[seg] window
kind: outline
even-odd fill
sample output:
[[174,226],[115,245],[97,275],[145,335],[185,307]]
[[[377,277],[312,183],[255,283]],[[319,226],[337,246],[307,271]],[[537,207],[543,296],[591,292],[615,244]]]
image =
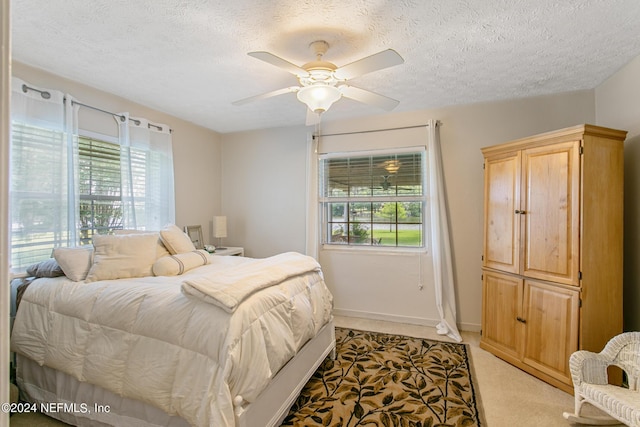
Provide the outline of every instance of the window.
[[320,200],[322,215],[322,243],[330,245],[400,247],[420,248],[425,246],[425,162],[424,150],[411,149],[407,151],[357,153],[334,155],[329,154],[320,157]]
[[79,197],[80,245],[91,244],[93,234],[110,234],[115,229],[121,229],[123,222],[121,183],[120,146],[117,144],[81,136],[79,140],[78,170],[79,178]]
[[[16,122],[12,123],[11,181],[12,212],[11,243],[12,267],[21,268],[51,256],[52,247],[67,246],[70,238],[69,232],[55,231],[65,228],[58,225],[68,220],[58,214],[64,211],[69,199],[69,183],[61,177],[66,173],[66,153],[61,148],[65,135],[61,132]],[[87,137],[78,137],[79,245],[91,244],[94,233],[106,234],[122,226],[120,145]]]
[[[105,141],[108,137],[86,132],[75,138],[73,155],[67,148],[67,134],[63,131],[12,121],[10,189],[11,223],[11,268],[20,269],[50,257],[53,248],[80,245],[91,245],[94,234],[111,234],[113,230],[125,228],[126,217],[137,218],[138,229],[159,229],[158,224],[172,222],[173,214],[173,188],[172,159],[160,150],[131,147],[125,150],[117,142]],[[129,210],[125,211],[125,198],[129,201]],[[77,182],[77,193],[73,194],[74,182]],[[77,169],[69,166],[77,162]],[[162,172],[170,169],[170,176]]]
[[[108,234],[119,228],[146,230],[159,230],[164,224],[175,222],[175,207],[171,129],[165,125],[150,123],[147,119],[129,117],[129,113],[115,114],[77,102],[69,95],[53,89],[36,88],[17,78],[12,77],[9,204],[10,208],[10,246],[11,267],[18,270],[50,257],[52,248],[91,244],[95,233]],[[105,117],[112,125],[115,118],[118,127],[117,138],[79,130],[78,113],[80,106],[108,113]]]

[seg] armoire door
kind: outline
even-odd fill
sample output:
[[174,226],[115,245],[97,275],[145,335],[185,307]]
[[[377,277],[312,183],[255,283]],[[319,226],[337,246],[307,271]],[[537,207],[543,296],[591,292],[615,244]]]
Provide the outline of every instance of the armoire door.
[[511,273],[519,273],[519,218],[517,214],[519,210],[520,176],[520,167],[521,157],[519,151],[504,156],[494,157],[485,159],[484,172],[485,176],[484,185],[484,233],[483,266]]
[[522,231],[522,274],[527,277],[551,281],[564,284],[579,285],[579,244],[580,170],[580,141],[571,141],[552,145],[523,150],[522,157],[521,223]]
[[523,280],[515,276],[484,270],[483,275],[483,300],[482,323],[482,343],[488,345],[517,360],[521,359],[522,345],[522,330],[523,324],[519,322],[521,318],[523,290]]
[[526,325],[524,343],[523,362],[532,367],[570,385],[569,359],[572,353],[578,349],[579,311],[579,292],[565,287],[525,280],[524,285],[523,318]]

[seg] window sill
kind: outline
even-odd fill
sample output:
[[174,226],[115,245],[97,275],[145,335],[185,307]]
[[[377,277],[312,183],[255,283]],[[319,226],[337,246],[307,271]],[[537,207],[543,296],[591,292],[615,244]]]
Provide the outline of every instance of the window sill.
[[350,253],[373,254],[404,255],[414,254],[421,255],[425,255],[429,253],[428,248],[420,247],[418,248],[404,247],[374,246],[355,246],[343,245],[321,244],[321,250],[331,252],[346,252]]

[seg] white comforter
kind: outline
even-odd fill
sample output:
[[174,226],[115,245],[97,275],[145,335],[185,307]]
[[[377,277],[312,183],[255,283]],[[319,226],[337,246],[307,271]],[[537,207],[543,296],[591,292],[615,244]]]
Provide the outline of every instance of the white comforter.
[[332,298],[324,283],[321,272],[316,270],[288,278],[284,282],[250,293],[232,314],[215,305],[181,292],[181,282],[226,274],[224,270],[252,260],[239,257],[212,257],[211,263],[176,277],[151,277],[93,282],[72,282],[65,278],[39,279],[31,284],[22,298],[12,333],[12,350],[36,361],[123,396],[144,401],[160,408],[170,414],[177,414],[196,426],[234,426],[233,399],[239,396],[251,403],[277,372],[331,317]]

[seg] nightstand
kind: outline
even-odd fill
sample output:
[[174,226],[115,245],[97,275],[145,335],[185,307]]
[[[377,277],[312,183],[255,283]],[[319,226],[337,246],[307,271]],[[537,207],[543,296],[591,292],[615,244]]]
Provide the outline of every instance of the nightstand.
[[240,247],[226,247],[223,249],[217,249],[210,255],[219,256],[244,256],[244,248]]

